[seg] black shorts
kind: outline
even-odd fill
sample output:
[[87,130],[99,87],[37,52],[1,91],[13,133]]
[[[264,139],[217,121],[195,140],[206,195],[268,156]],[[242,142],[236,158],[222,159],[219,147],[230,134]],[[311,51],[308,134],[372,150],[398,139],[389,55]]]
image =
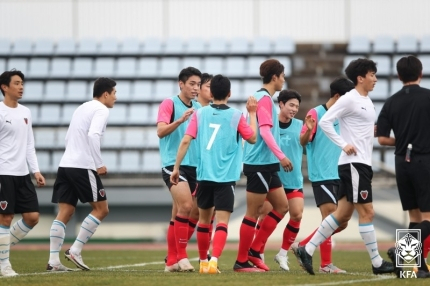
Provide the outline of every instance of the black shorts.
[[337,166],[340,179],[340,184],[339,188],[338,199],[340,199],[346,196],[348,201],[352,203],[357,203],[361,204],[368,203],[372,202],[372,187],[371,183],[373,176],[373,172],[371,166],[365,164],[359,163],[350,163]]
[[208,209],[214,207],[218,211],[226,211],[233,212],[235,195],[235,182],[227,183],[217,183],[213,182],[209,183],[204,183],[200,182],[198,185],[196,194],[198,207],[202,209]]
[[76,207],[78,199],[83,203],[104,201],[107,199],[105,190],[98,174],[94,170],[75,168],[58,167],[57,176],[54,184],[54,188],[52,198],[52,203],[66,203]]
[[304,198],[303,191],[303,189],[302,188],[298,189],[292,189],[284,188],[285,193],[288,200],[295,198]]
[[320,184],[322,185],[313,184],[312,186],[315,200],[317,207],[319,207],[324,204],[328,203],[337,204],[338,198],[339,184]]
[[247,178],[247,191],[253,193],[266,194],[271,190],[279,188],[283,186],[277,172],[246,172],[244,173]]
[[405,211],[419,208],[421,212],[430,212],[430,155],[426,155],[412,154],[410,162],[406,162],[404,156],[395,156],[395,165],[397,186],[403,210]]
[[30,174],[23,176],[0,175],[0,214],[16,214],[34,212],[39,212],[39,207],[37,194],[34,186],[31,180]]
[[[195,191],[197,186],[197,182],[196,177],[197,179],[196,167],[186,166],[180,166],[179,171],[180,174],[179,179],[180,182],[187,181],[191,192],[192,193]],[[162,176],[165,183],[169,190],[171,189],[172,185],[170,181],[170,177],[174,166],[168,166],[162,168]]]

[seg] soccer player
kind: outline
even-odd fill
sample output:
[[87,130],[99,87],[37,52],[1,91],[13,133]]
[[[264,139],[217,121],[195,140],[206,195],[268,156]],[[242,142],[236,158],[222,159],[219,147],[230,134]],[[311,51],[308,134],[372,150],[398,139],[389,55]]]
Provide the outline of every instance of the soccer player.
[[84,103],[77,108],[73,114],[65,139],[65,152],[60,162],[53,190],[52,202],[58,204],[58,213],[50,229],[50,255],[46,271],[66,271],[71,270],[61,264],[59,255],[64,239],[66,226],[75,211],[78,199],[83,203],[89,202],[93,210],[83,221],[76,239],[70,249],[66,250],[65,257],[82,270],[91,270],[83,261],[81,254],[83,247],[95,232],[102,221],[109,213],[105,190],[99,176],[107,175],[107,169],[103,162],[100,150],[101,138],[105,131],[109,113],[109,108],[113,108],[116,100],[116,82],[108,78],[99,78],[94,82],[93,93],[93,100]]
[[[324,132],[318,130],[317,125],[323,116],[336,102],[340,97],[355,88],[353,82],[343,77],[339,77],[330,84],[331,97],[325,104],[317,106],[309,111],[305,119],[306,123],[301,130],[300,141],[302,145],[306,147],[308,174],[309,180],[311,181],[316,204],[320,211],[323,220],[336,210],[339,185],[338,162],[339,157],[342,150],[327,137]],[[346,271],[339,268],[334,265],[331,258],[332,245],[330,235],[320,246],[321,262],[319,272],[324,273],[345,273]],[[317,230],[300,242],[292,245],[293,252],[300,246],[306,245]],[[339,134],[339,123],[335,120],[334,125],[337,134]],[[340,227],[337,231],[336,232],[340,231]]]
[[[259,251],[264,243],[288,211],[288,202],[278,174],[280,163],[284,171],[293,171],[293,165],[279,147],[280,139],[277,109],[272,98],[276,91],[281,91],[285,81],[284,74],[284,67],[277,59],[270,59],[263,62],[260,67],[260,75],[263,81],[263,87],[253,95],[258,101],[257,114],[258,123],[257,142],[253,145],[245,142],[243,171],[247,178],[247,209],[240,228],[240,237],[238,255],[233,268],[235,272],[260,272],[269,270],[259,255]],[[266,198],[274,208],[264,219],[254,240],[254,231],[261,209]],[[254,263],[253,267],[249,262]]]
[[[216,75],[211,82],[210,90],[214,100],[212,105],[201,108],[193,115],[185,135],[180,144],[175,165],[171,177],[171,183],[175,185],[179,183],[180,165],[193,138],[197,141],[200,159],[197,169],[197,179],[199,183],[197,191],[197,200],[200,216],[197,237],[200,260],[200,273],[219,274],[217,266],[218,261],[226,242],[229,217],[233,211],[235,182],[240,179],[242,148],[242,137],[252,145],[256,142],[256,116],[257,102],[252,96],[247,103],[247,109],[249,113],[250,127],[239,110],[227,106],[227,102],[230,96],[230,82],[228,78],[221,75]],[[214,206],[215,207],[217,224],[213,242],[213,250],[211,260],[207,261],[207,252],[209,248],[209,230]]]
[[[197,150],[194,142],[192,142],[189,150],[182,161],[180,171],[180,182],[176,185],[171,184],[170,179],[179,145],[188,125],[190,117],[196,109],[202,106],[194,100],[198,94],[201,82],[201,73],[197,68],[189,67],[181,70],[178,78],[179,82],[180,94],[166,99],[160,104],[159,109],[157,123],[157,134],[160,139],[160,152],[162,163],[162,173],[163,179],[170,191],[173,200],[172,211],[172,215],[167,234],[168,253],[165,268],[166,272],[182,271],[187,272],[194,271],[194,267],[190,264],[186,250],[189,236],[189,219],[193,204],[192,194],[196,187],[196,169],[198,161]],[[194,227],[198,220],[198,216],[194,221]]]
[[[428,248],[430,236],[430,194],[429,190],[430,182],[430,134],[428,130],[430,123],[430,90],[419,86],[422,76],[422,62],[414,56],[407,56],[400,59],[396,65],[399,79],[403,82],[403,88],[387,99],[379,115],[377,123],[377,133],[379,144],[389,146],[395,146],[395,165],[397,186],[403,210],[409,213],[409,229],[420,229],[423,249],[423,254]],[[429,270],[424,260],[426,255],[421,255],[421,267],[418,268],[417,277],[422,278],[430,278]],[[395,249],[391,248],[388,253],[391,259],[395,261]],[[412,150],[406,159],[408,144],[412,144]],[[396,137],[390,137],[391,129]]]
[[[0,89],[5,99],[0,104],[0,263],[2,276],[14,276],[18,275],[12,268],[9,258],[10,245],[14,245],[26,236],[39,221],[39,206],[36,191],[31,179],[28,166],[34,175],[38,187],[45,186],[45,180],[39,170],[34,144],[34,140],[32,126],[32,118],[30,110],[17,102],[22,98],[24,89],[24,74],[20,71],[12,70],[3,72],[0,76]],[[23,217],[10,228],[15,213],[21,213]]]
[[206,73],[202,73],[201,80],[200,90],[197,97],[197,102],[199,102],[202,107],[209,105],[213,100],[213,98],[210,90],[211,82],[212,78],[213,80],[213,75]]
[[[345,70],[347,76],[354,83],[355,88],[343,96],[324,114],[318,125],[327,136],[331,140],[343,150],[339,158],[338,167],[340,181],[338,206],[336,211],[326,217],[322,222],[317,231],[306,245],[297,248],[296,255],[302,267],[310,274],[314,275],[312,264],[312,256],[316,248],[330,236],[342,225],[349,221],[355,209],[358,213],[359,219],[359,230],[371,260],[373,274],[379,274],[395,272],[392,262],[384,261],[379,254],[375,231],[373,225],[373,219],[374,213],[372,201],[372,187],[371,183],[373,172],[371,167],[374,135],[374,123],[376,119],[375,108],[368,94],[372,91],[377,81],[376,74],[377,70],[376,65],[373,61],[361,58],[351,62]],[[336,132],[334,124],[337,119],[340,126],[340,135]]]

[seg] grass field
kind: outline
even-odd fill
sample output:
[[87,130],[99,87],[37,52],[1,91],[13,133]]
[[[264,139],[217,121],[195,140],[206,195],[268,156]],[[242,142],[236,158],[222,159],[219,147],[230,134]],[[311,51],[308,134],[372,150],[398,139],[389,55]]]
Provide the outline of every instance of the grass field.
[[[205,275],[197,273],[163,273],[165,250],[89,250],[83,252],[84,262],[90,267],[92,271],[77,271],[65,273],[47,273],[45,269],[49,252],[37,250],[11,250],[11,260],[14,270],[20,274],[16,277],[6,278],[0,276],[0,285],[96,285],[164,285],[168,286],[215,285],[236,285],[240,286],[263,285],[394,285],[430,285],[428,279],[398,279],[393,275],[376,276],[371,273],[371,266],[367,252],[360,251],[333,251],[333,260],[338,266],[348,271],[348,274],[318,274],[311,276],[300,269],[293,254],[289,252],[290,264],[290,272],[281,271],[273,259],[275,251],[266,251],[266,260],[271,271],[263,273],[236,273],[231,270],[235,259],[236,251],[226,250],[218,263],[222,273],[218,275]],[[189,251],[189,256],[193,257],[192,262],[198,272],[197,251]],[[316,252],[314,258],[314,268],[318,271],[319,259],[319,252]],[[69,267],[74,267],[72,263],[62,258],[63,264]],[[381,253],[384,258],[387,254]]]

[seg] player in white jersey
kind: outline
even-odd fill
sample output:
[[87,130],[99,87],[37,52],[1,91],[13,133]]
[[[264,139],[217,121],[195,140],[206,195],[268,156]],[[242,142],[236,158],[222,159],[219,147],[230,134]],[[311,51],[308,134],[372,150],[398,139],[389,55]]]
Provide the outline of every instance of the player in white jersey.
[[76,239],[72,246],[65,253],[66,258],[71,261],[79,268],[83,270],[91,270],[83,261],[81,252],[84,245],[92,236],[101,222],[108,214],[108,205],[105,191],[99,176],[107,174],[107,169],[102,160],[100,149],[101,138],[105,131],[109,113],[109,108],[113,108],[116,98],[116,82],[108,78],[100,78],[95,81],[93,91],[93,100],[84,103],[77,108],[73,115],[65,138],[66,148],[58,169],[51,202],[58,204],[59,211],[50,229],[50,255],[47,267],[47,271],[66,271],[70,270],[61,264],[59,256],[64,239],[66,226],[75,211],[78,199],[83,203],[89,202],[93,210],[83,221]]
[[[372,188],[371,181],[373,176],[372,165],[372,157],[374,134],[374,125],[376,118],[375,108],[372,101],[368,95],[373,89],[377,81],[376,74],[377,70],[376,63],[367,59],[358,59],[351,62],[345,70],[346,75],[354,83],[355,88],[340,98],[324,115],[319,122],[319,126],[327,136],[331,140],[343,150],[339,158],[338,166],[340,182],[338,197],[338,209],[324,219],[317,231],[305,246],[297,248],[296,255],[302,267],[310,274],[314,275],[312,264],[312,256],[316,248],[330,236],[342,225],[349,221],[355,209],[359,217],[359,231],[372,262],[372,270],[374,274],[381,274],[394,272],[393,263],[383,260],[379,254],[373,222],[374,211],[372,201]],[[334,125],[337,119],[340,126],[340,134],[336,133]]]
[[[5,99],[0,103],[0,254],[1,276],[16,276],[17,274],[12,268],[9,259],[9,254],[10,246],[19,242],[39,221],[39,208],[37,195],[29,173],[29,165],[39,187],[45,185],[45,180],[39,170],[35,151],[32,127],[32,119],[30,110],[17,102],[23,97],[24,83],[24,76],[21,71],[14,70],[5,72],[0,75],[0,89]],[[11,224],[15,213],[22,213],[22,218],[11,227]]]

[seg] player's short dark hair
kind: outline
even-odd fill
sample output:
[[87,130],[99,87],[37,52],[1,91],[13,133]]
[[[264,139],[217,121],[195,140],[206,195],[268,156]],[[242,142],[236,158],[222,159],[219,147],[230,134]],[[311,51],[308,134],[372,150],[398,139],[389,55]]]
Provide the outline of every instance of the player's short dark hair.
[[421,61],[416,57],[411,55],[412,56],[407,56],[403,57],[397,62],[396,66],[398,75],[400,80],[404,83],[416,81],[418,80],[422,73],[422,69],[423,69]]
[[337,78],[331,82],[330,87],[331,96],[332,98],[335,94],[339,94],[341,96],[350,91],[355,87],[353,82],[350,80],[344,77],[339,77]]
[[201,86],[206,83],[211,81],[213,79],[213,75],[211,74],[206,73],[202,73],[201,78]]
[[105,92],[111,93],[116,85],[116,82],[113,80],[109,78],[101,77],[102,78],[98,78],[94,83],[93,92],[93,97],[96,98],[100,98],[103,94]]
[[215,76],[214,76],[211,81],[210,90],[215,100],[222,100],[226,99],[230,92],[231,88],[231,84],[229,78],[224,76],[220,74],[219,74]]
[[274,74],[278,77],[284,72],[284,67],[278,60],[274,59],[269,59],[265,61],[260,65],[260,75],[262,79],[264,84],[270,83]]
[[277,97],[278,103],[283,102],[284,104],[291,99],[297,99],[301,104],[301,96],[296,90],[290,89],[286,89],[288,90],[282,90]]
[[192,67],[189,67],[182,69],[178,77],[178,80],[184,83],[192,76],[197,76],[201,78],[202,77],[202,73],[196,68]]
[[9,86],[11,81],[11,78],[16,75],[19,76],[24,82],[24,75],[21,71],[13,69],[12,70],[3,72],[0,76],[0,89],[4,97],[6,95],[1,87],[1,85],[4,85]]
[[358,76],[365,77],[368,72],[377,72],[377,68],[375,62],[371,60],[362,58],[358,58],[358,59],[351,61],[347,67],[346,66],[345,72],[347,76],[354,84],[355,85],[357,85],[357,78]]

